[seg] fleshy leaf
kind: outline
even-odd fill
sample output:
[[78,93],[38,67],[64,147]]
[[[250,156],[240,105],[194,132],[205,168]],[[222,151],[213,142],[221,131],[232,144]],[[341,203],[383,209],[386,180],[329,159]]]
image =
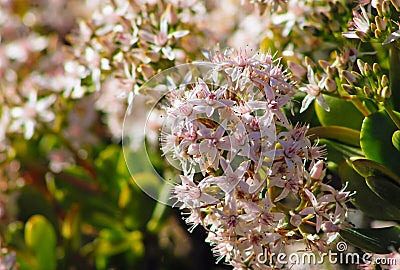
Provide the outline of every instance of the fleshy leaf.
[[313,127],[309,129],[308,134],[312,137],[310,138],[316,137],[330,139],[346,144],[353,146],[360,147],[360,132],[356,130],[340,126],[320,126],[316,127]]
[[374,193],[394,206],[400,209],[400,186],[395,184],[390,180],[384,177],[380,176],[368,176],[366,179],[367,184]]
[[54,228],[48,220],[44,216],[38,215],[33,215],[27,222],[25,226],[25,242],[28,248],[32,253],[35,260],[36,269],[49,270],[56,269],[57,264],[56,249],[57,240],[56,235]]
[[384,254],[391,253],[393,249],[392,248],[396,249],[400,247],[400,226],[391,226],[393,227],[379,228],[345,228],[340,230],[340,236],[347,242],[365,251],[380,254]]
[[351,201],[356,207],[367,215],[375,219],[384,220],[400,220],[400,209],[392,205],[392,204],[378,196],[367,186],[365,179],[356,172],[351,166],[344,162],[339,165],[339,173],[342,180],[348,182],[348,190],[357,192],[351,197]]
[[315,109],[317,116],[319,120],[323,126],[340,126],[350,128],[356,130],[360,130],[362,122],[364,117],[356,108],[351,102],[338,98],[324,95],[324,99],[329,106],[331,111],[328,112],[318,105],[315,105]]
[[359,174],[365,178],[371,176],[382,176],[391,179],[394,183],[398,183],[400,186],[400,177],[384,166],[374,161],[366,159],[367,158],[362,158],[356,157],[358,158],[351,158],[353,167]]
[[385,111],[380,111],[374,113],[364,119],[361,131],[361,147],[365,155],[365,157],[371,160],[383,165],[398,175],[400,175],[400,168],[399,164],[400,156],[400,152],[393,146],[392,139],[392,135],[397,129],[392,121]]
[[398,130],[394,132],[392,136],[392,142],[395,148],[399,151],[400,151],[400,130]]

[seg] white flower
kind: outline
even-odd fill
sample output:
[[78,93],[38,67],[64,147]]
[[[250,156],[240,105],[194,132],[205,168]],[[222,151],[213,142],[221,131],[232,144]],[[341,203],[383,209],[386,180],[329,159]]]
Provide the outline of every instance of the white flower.
[[330,110],[329,106],[326,102],[321,92],[322,90],[325,86],[325,79],[321,79],[317,84],[315,80],[314,72],[310,66],[308,66],[307,79],[308,77],[309,84],[306,84],[306,87],[302,87],[298,89],[307,93],[306,97],[303,99],[302,104],[300,111],[300,113],[304,112],[309,106],[314,99],[316,100],[319,105],[327,111],[329,112]]
[[23,125],[24,129],[24,138],[29,139],[33,137],[34,131],[35,126],[38,121],[45,122],[50,122],[55,118],[55,114],[48,108],[55,102],[56,98],[54,94],[38,100],[36,91],[31,91],[27,102],[20,107],[15,107],[11,109],[11,115],[14,119],[12,122],[10,129],[13,131],[18,131]]

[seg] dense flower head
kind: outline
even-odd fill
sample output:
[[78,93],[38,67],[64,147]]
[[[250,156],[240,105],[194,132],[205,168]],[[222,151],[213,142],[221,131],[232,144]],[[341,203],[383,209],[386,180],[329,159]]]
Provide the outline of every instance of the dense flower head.
[[[281,251],[284,246],[298,240],[303,240],[307,247],[322,250],[333,239],[346,216],[347,209],[345,204],[350,194],[344,190],[338,191],[323,183],[325,147],[312,144],[307,135],[308,126],[300,125],[293,126],[282,111],[283,106],[289,106],[295,90],[280,62],[269,53],[265,54],[228,50],[223,53],[218,50],[209,54],[212,68],[205,77],[194,78],[195,82],[179,86],[168,93],[162,106],[166,114],[161,136],[162,150],[174,166],[182,171],[181,183],[174,188],[172,196],[180,208],[190,210],[186,220],[193,228],[200,224],[209,230],[207,241],[213,245],[213,250],[219,261],[223,259],[237,269],[260,269],[260,256],[267,256],[267,264],[273,267],[276,263],[268,257],[268,253]],[[311,225],[313,230],[304,229]],[[320,234],[324,229],[326,235]]]

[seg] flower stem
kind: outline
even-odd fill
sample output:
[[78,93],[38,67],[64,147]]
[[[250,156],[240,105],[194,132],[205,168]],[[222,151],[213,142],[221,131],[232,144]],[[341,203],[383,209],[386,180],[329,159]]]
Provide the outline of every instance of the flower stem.
[[371,113],[365,105],[361,102],[359,98],[355,96],[351,96],[351,99],[350,99],[354,106],[366,117],[368,117]]

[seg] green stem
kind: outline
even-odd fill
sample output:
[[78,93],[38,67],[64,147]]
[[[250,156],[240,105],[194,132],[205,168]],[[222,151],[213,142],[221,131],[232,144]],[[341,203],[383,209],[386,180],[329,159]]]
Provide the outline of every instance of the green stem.
[[394,123],[397,127],[399,130],[400,128],[400,120],[399,118],[394,112],[391,108],[387,101],[384,102],[384,107],[389,116]]
[[370,115],[372,113],[368,109],[361,101],[357,96],[353,95],[341,95],[340,93],[336,94],[334,93],[327,93],[329,92],[323,94],[329,96],[339,98],[348,101],[352,102],[355,107],[366,117]]
[[354,106],[366,117],[368,117],[371,113],[365,105],[361,102],[359,98],[355,96],[351,96],[351,99],[350,99]]

